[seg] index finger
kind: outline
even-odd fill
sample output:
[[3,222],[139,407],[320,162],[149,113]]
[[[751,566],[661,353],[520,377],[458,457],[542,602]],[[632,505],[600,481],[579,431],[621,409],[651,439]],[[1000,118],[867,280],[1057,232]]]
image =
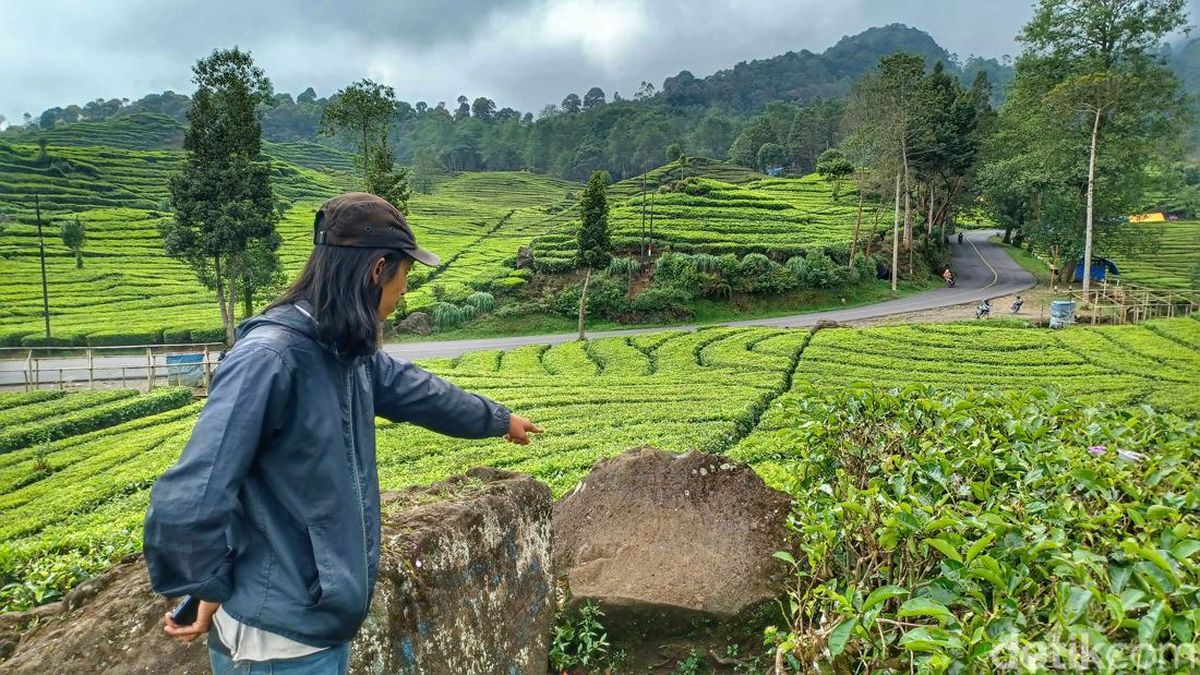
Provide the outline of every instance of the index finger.
[[542,428],[531,422],[527,422],[526,426],[525,431],[535,433],[541,433],[543,432]]

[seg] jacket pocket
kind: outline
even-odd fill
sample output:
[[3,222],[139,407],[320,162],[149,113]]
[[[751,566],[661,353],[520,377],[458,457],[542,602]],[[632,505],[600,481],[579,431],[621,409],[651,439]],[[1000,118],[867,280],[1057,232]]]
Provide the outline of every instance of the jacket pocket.
[[309,587],[309,593],[313,608],[324,610],[341,617],[362,617],[366,610],[368,580],[355,572],[363,566],[359,556],[363,555],[352,542],[330,540],[329,531],[320,526],[310,526],[308,530],[317,568],[316,584]]
[[319,603],[322,595],[322,590],[320,582],[320,576],[319,567],[315,561],[315,550],[312,543],[313,539],[311,528],[306,530],[309,543],[309,553],[313,555],[314,563],[314,573],[311,580],[307,585],[308,601],[307,606],[312,607]]

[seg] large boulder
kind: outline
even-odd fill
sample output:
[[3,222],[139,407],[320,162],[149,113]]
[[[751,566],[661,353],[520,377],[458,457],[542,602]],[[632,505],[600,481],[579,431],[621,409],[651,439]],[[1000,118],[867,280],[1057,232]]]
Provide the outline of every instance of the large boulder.
[[780,595],[785,567],[771,554],[788,546],[787,516],[790,508],[790,496],[767,487],[750,467],[721,456],[698,452],[676,455],[652,448],[637,449],[597,464],[582,483],[554,505],[554,561],[556,573],[567,581],[572,606],[594,600],[606,612],[605,627],[617,632],[640,635],[684,632],[703,623],[735,623],[744,625]]
[[397,333],[404,334],[413,334],[423,336],[427,336],[433,333],[433,324],[429,315],[424,312],[413,312],[397,323],[395,329]]
[[532,267],[534,263],[534,254],[532,246],[521,246],[519,247],[514,267],[516,269],[521,269],[523,268]]
[[[351,649],[351,673],[545,673],[554,612],[552,575],[550,570],[551,494],[546,486],[520,474],[490,469],[475,469],[462,476],[432,486],[385,494],[380,576],[369,615]],[[173,604],[152,591],[143,561],[137,556],[72,591],[64,601],[29,612],[0,615],[0,660],[2,672],[9,673],[210,673],[204,640],[185,646],[163,635],[160,618]]]
[[384,504],[384,513],[398,513],[385,519],[380,577],[368,619],[352,648],[352,671],[364,673],[502,674],[545,673],[554,618],[553,577],[551,571],[551,494],[548,487],[524,475],[495,469],[475,468],[465,475],[430,488],[389,495]]

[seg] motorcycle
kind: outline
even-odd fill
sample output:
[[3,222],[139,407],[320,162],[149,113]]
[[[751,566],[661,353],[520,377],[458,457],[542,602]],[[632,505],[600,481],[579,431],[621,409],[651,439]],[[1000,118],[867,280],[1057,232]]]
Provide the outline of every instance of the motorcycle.
[[1010,313],[1014,315],[1019,313],[1025,301],[1021,296],[1017,296],[1015,300],[1012,304]]
[[985,299],[981,303],[975,310],[975,319],[985,319],[990,318],[991,307],[989,301]]
[[959,244],[963,244],[963,234],[964,233],[960,232],[957,235],[957,240]]
[[956,285],[956,281],[957,281],[955,276],[951,275],[951,276],[945,279],[945,284],[947,288],[954,288]]

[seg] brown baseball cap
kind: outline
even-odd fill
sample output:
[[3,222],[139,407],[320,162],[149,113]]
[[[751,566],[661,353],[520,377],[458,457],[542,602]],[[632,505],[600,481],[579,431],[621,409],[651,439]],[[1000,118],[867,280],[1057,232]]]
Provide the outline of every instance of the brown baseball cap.
[[314,223],[314,244],[319,245],[365,248],[385,248],[399,250],[428,266],[436,267],[441,263],[438,256],[418,246],[405,218],[396,207],[381,197],[369,193],[354,192],[341,195],[327,201],[317,210]]

